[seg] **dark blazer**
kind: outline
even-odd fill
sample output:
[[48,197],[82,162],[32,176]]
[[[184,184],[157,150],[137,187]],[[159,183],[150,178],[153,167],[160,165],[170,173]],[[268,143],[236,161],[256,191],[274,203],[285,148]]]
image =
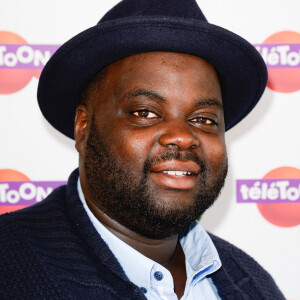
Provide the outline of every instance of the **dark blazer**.
[[[0,216],[0,299],[106,299],[146,299],[138,287],[129,281],[122,268],[112,253],[96,231],[89,219],[78,196],[77,187],[78,169],[71,174],[67,185],[59,187],[40,203],[22,210]],[[250,257],[239,249],[218,237],[211,235],[213,241],[219,253],[222,263],[222,268],[210,276],[215,284],[222,299],[279,300],[284,298],[269,274]]]

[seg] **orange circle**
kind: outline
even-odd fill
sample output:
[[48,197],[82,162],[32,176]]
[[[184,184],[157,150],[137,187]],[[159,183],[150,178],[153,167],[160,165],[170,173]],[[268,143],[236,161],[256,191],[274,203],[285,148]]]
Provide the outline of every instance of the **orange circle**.
[[[300,89],[300,68],[280,68],[278,69],[268,69],[268,76],[269,76],[267,85],[271,90],[279,92],[286,93],[294,92]],[[275,44],[288,43],[286,44],[300,43],[300,35],[298,32],[288,31],[282,31],[272,35],[266,39],[263,43],[268,44]]]
[[[18,69],[2,69],[0,72],[0,94],[9,94],[14,93],[22,89],[29,83],[31,79],[36,73],[34,70]],[[0,44],[27,44],[27,41],[20,36],[14,33],[6,31],[0,31]]]
[[11,169],[0,169],[0,181],[30,181],[30,179],[24,174],[18,171]]
[[[300,203],[280,203],[268,204],[258,203],[257,206],[260,212],[265,219],[274,225],[282,227],[291,227],[296,226],[300,224]],[[262,179],[300,179],[300,169],[292,167],[279,167],[267,173]]]

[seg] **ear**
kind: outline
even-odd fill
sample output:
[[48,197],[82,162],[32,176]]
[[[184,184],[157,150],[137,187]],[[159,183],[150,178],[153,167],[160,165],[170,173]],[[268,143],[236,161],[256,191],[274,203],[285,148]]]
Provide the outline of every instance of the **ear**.
[[76,108],[74,132],[75,142],[75,146],[79,154],[83,154],[85,147],[86,142],[88,135],[88,126],[87,128],[88,122],[88,113],[87,109],[84,105],[80,105]]

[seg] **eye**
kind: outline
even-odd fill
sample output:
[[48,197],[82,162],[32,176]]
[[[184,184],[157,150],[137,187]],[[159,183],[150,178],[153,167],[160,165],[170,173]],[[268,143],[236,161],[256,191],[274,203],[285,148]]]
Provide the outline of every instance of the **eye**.
[[217,122],[215,121],[210,118],[204,117],[196,117],[198,118],[194,118],[190,120],[193,123],[197,123],[205,125],[217,125]]
[[158,118],[158,115],[150,111],[146,110],[138,110],[140,111],[136,111],[132,112],[133,115],[140,118],[149,119]]

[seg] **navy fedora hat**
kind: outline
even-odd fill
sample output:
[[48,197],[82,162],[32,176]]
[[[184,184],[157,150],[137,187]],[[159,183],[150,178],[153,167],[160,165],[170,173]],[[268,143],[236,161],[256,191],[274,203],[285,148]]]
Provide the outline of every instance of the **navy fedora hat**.
[[162,51],[184,53],[197,56],[207,61],[216,69],[219,76],[222,92],[226,130],[230,129],[247,115],[254,107],[259,100],[265,88],[267,81],[267,71],[264,61],[256,49],[249,43],[239,36],[223,28],[209,23],[206,19],[195,0],[123,0],[104,15],[97,25],[86,30],[72,38],[58,49],[45,66],[40,78],[38,89],[38,103],[43,114],[51,125],[70,138],[74,138],[74,119],[76,107],[80,103],[82,91],[89,80],[95,73],[112,63],[125,57],[140,53]]

